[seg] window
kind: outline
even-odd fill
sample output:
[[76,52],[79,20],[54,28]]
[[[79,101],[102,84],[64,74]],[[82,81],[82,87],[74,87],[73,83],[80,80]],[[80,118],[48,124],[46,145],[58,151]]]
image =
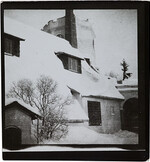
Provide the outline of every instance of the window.
[[113,106],[109,107],[111,108],[111,115],[115,115],[115,111]]
[[73,58],[70,58],[69,56],[68,60],[68,64],[69,70],[73,71],[78,72],[78,63],[77,59]]
[[94,39],[93,41],[93,49],[94,47]]
[[100,126],[101,124],[101,113],[100,102],[90,101],[88,101],[88,109],[89,123],[90,126]]
[[82,73],[81,68],[81,59],[77,57],[72,56],[62,52],[59,52],[55,53],[62,62],[64,67],[64,69],[66,69],[70,71],[78,73]]
[[13,41],[11,39],[5,38],[5,52],[9,54],[12,54],[13,45]]
[[18,38],[8,34],[5,34],[4,43],[4,51],[6,55],[15,56],[19,57],[20,55],[20,40],[24,40],[19,38]]
[[56,35],[61,38],[63,38],[65,37],[61,34]]

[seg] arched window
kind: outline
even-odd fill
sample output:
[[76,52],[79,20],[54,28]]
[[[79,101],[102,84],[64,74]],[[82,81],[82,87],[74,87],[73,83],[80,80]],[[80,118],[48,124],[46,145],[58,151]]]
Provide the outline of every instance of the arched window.
[[56,35],[61,38],[63,38],[65,37],[61,34]]

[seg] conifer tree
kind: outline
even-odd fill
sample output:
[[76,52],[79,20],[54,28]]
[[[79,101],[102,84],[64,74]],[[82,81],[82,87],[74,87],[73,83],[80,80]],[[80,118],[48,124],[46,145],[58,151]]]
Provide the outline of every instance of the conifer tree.
[[132,73],[127,73],[129,65],[126,63],[125,59],[123,59],[123,60],[120,64],[122,67],[121,71],[122,69],[123,72],[123,80],[128,79],[130,76],[131,78]]

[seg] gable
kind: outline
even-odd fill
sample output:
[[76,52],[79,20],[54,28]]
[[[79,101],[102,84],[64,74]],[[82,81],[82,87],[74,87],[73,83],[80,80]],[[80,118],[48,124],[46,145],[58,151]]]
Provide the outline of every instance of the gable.
[[28,108],[22,105],[16,101],[13,102],[5,106],[5,111],[13,108],[15,111],[20,111],[28,116],[30,116],[33,120],[37,118],[38,117],[40,117],[40,115],[34,112]]

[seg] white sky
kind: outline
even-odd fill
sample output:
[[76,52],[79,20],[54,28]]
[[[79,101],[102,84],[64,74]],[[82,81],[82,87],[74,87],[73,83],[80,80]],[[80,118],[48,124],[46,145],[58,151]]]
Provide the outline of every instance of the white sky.
[[[137,78],[137,64],[138,66],[137,59],[137,10],[74,10],[75,15],[81,19],[86,19],[88,18],[92,25],[94,31],[96,35],[95,45],[96,57],[97,66],[100,68],[100,72],[104,73],[104,74],[108,72],[113,71],[121,75],[122,74],[120,63],[124,58],[129,65],[129,72],[133,73],[132,78]],[[5,15],[22,22],[30,25],[36,28],[41,29],[48,21],[52,19],[56,19],[65,15],[65,10],[5,10]]]

